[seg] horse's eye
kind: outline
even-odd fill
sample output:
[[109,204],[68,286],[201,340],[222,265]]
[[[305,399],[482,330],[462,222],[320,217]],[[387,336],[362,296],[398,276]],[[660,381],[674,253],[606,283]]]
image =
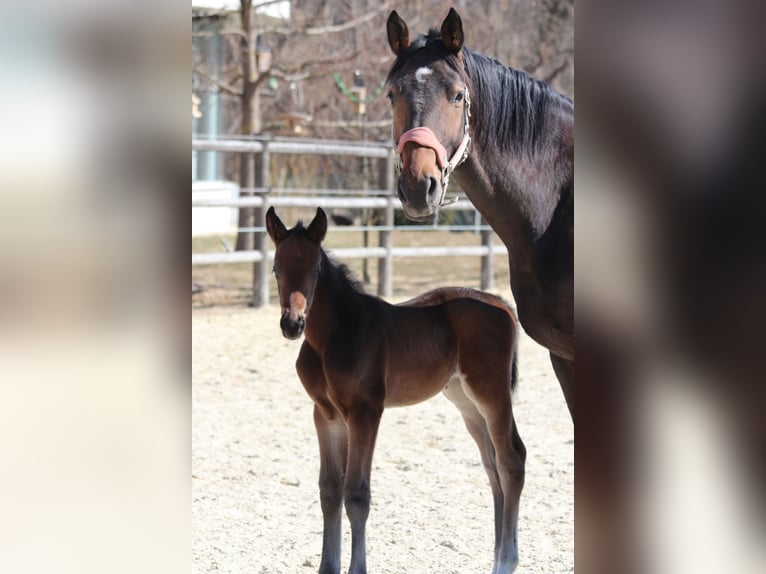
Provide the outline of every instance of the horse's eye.
[[464,96],[463,92],[458,92],[458,93],[454,95],[451,99],[451,103],[456,104],[457,104],[463,101]]
[[276,266],[273,266],[272,271],[277,279],[279,275],[279,273],[277,269]]
[[394,105],[395,103],[395,97],[393,93],[394,92],[389,91],[387,94],[387,97],[391,105]]

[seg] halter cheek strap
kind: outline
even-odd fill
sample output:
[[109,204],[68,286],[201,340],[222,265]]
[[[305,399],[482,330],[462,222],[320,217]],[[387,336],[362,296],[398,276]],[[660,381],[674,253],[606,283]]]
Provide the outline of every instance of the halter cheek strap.
[[[426,127],[416,127],[404,132],[397,143],[397,170],[401,172],[402,166],[401,155],[406,143],[411,142],[421,146],[433,149],[436,154],[437,163],[441,171],[441,187],[446,191],[450,176],[454,169],[468,158],[468,146],[471,140],[469,133],[470,107],[470,96],[467,86],[464,91],[464,133],[460,143],[450,159],[448,159],[447,151],[430,128]],[[453,203],[458,200],[454,198],[447,201],[443,201],[441,205]]]

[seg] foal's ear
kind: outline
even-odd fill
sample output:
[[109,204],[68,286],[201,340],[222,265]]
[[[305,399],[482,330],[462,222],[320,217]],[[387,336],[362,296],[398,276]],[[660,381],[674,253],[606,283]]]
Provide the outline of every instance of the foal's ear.
[[387,36],[390,47],[394,54],[398,56],[410,45],[410,36],[407,25],[403,19],[398,14],[394,9],[390,14],[387,23]]
[[273,206],[268,209],[266,216],[266,226],[267,232],[274,242],[276,244],[280,242],[287,234],[287,229],[277,215]]
[[447,49],[455,55],[459,53],[463,45],[464,39],[464,35],[462,25],[462,21],[458,13],[451,7],[449,12],[442,24],[441,29],[441,39]]
[[327,228],[327,220],[325,212],[321,208],[317,208],[316,214],[313,220],[307,230],[310,238],[317,243],[321,243],[326,234]]

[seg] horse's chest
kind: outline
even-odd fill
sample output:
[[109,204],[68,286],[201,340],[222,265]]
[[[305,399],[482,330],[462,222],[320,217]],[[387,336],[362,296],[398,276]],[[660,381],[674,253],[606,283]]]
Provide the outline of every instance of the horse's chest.
[[556,354],[565,358],[573,356],[574,339],[573,310],[573,302],[564,289],[550,289],[546,291],[533,284],[525,284],[520,286],[515,285],[513,290],[517,305],[519,320],[526,333],[534,340]]

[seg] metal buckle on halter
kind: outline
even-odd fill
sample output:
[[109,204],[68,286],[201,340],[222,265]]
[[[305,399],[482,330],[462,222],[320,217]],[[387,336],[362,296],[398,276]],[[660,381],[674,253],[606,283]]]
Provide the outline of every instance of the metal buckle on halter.
[[[469,127],[469,122],[471,115],[470,105],[471,103],[470,94],[467,86],[464,91],[464,133],[468,135]],[[466,156],[467,158],[467,151]]]
[[444,200],[440,203],[439,207],[442,207],[451,205],[459,201],[459,198],[456,196],[454,196],[449,198],[445,197]]
[[[448,161],[442,169],[441,178],[441,184],[445,194],[445,201],[446,199],[446,193],[449,182],[449,180],[452,170]],[[444,205],[444,201],[439,205]]]

